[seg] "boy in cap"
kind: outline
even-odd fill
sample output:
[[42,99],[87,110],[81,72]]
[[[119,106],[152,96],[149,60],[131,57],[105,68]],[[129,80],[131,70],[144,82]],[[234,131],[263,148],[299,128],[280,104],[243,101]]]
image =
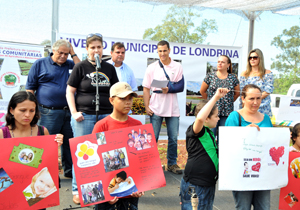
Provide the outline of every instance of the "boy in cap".
[[[131,87],[128,83],[124,82],[118,82],[113,85],[110,89],[110,96],[109,100],[113,107],[113,112],[108,116],[101,120],[96,123],[92,133],[97,133],[117,129],[129,127],[133,126],[142,125],[140,121],[134,119],[127,115],[130,110],[131,110],[133,102],[133,97],[137,97],[137,93],[133,92]],[[145,194],[142,192],[131,193],[131,196],[118,199],[117,197],[110,201],[105,203],[98,204],[95,206],[95,210],[119,209],[123,207],[127,207],[126,209],[132,205],[138,207],[138,198]]]

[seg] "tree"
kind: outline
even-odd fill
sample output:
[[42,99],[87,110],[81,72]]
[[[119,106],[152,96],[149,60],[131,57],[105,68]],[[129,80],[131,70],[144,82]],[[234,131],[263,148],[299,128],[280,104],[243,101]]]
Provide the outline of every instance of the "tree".
[[47,39],[46,39],[40,43],[42,44],[40,45],[50,45],[51,47],[51,41]]
[[277,36],[273,38],[271,44],[281,50],[280,54],[276,55],[275,59],[272,59],[273,63],[271,65],[271,69],[276,69],[280,74],[275,77],[274,84],[274,93],[286,94],[290,86],[295,83],[300,83],[300,26],[292,26],[289,30],[285,29],[282,34]]
[[150,28],[146,29],[143,36],[143,39],[148,39],[156,41],[166,40],[170,42],[185,43],[199,44],[204,42],[209,33],[217,32],[217,26],[215,20],[211,20],[203,19],[201,25],[196,27],[194,23],[195,20],[200,18],[202,15],[193,12],[191,8],[185,8],[176,6],[172,6],[168,11],[166,16],[161,25],[157,25],[154,29]]

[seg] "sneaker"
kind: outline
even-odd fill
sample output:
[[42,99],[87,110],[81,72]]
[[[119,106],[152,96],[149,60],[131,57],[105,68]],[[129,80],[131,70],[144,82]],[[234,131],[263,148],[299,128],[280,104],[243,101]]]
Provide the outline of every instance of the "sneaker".
[[168,164],[167,169],[167,170],[175,174],[182,174],[182,169],[180,169],[180,167],[176,164],[169,166]]
[[80,205],[80,200],[79,195],[73,195],[73,201],[76,205]]

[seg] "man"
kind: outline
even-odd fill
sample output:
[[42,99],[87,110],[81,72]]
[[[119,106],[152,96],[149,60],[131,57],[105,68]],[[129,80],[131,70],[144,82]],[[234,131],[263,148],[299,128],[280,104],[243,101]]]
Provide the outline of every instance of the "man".
[[120,42],[115,42],[117,43],[114,43],[111,49],[111,60],[107,61],[115,67],[119,81],[122,82],[127,82],[131,87],[133,91],[137,91],[137,86],[135,77],[133,72],[130,67],[123,62],[125,58],[125,48],[124,44]]
[[[39,108],[41,113],[41,117],[38,124],[46,127],[50,134],[55,134],[60,133],[64,135],[63,144],[61,147],[62,164],[64,172],[64,176],[71,178],[72,176],[72,162],[69,144],[69,138],[74,138],[70,124],[70,112],[67,105],[66,96],[66,89],[69,76],[69,71],[74,68],[74,64],[81,62],[75,53],[71,44],[67,41],[62,39],[55,42],[52,48],[53,52],[48,57],[37,60],[32,66],[29,72],[26,86],[26,90],[35,94],[39,103]],[[67,60],[69,53],[73,60]]]
[[[155,135],[156,141],[157,143],[163,119],[164,117],[167,126],[168,142],[167,157],[168,161],[167,170],[172,172],[176,174],[181,174],[182,171],[177,164],[177,138],[179,127],[179,117],[180,115],[178,102],[176,93],[168,93],[168,87],[160,89],[152,87],[151,86],[153,79],[160,80],[165,80],[167,79],[163,70],[160,66],[158,60],[147,67],[143,82],[143,95],[145,107],[147,113],[150,117],[150,122],[152,123]],[[182,79],[183,71],[181,64],[172,60],[169,56],[170,52],[170,47],[168,41],[160,41],[157,45],[157,49],[160,60],[164,66],[166,72],[170,78],[170,80],[176,82]],[[152,91],[157,90],[161,90],[162,93],[153,93],[150,101],[150,88]]]
[[84,199],[84,204],[87,204],[88,203],[86,195],[86,188],[85,190],[84,185],[82,185],[82,190],[81,188],[82,195]]

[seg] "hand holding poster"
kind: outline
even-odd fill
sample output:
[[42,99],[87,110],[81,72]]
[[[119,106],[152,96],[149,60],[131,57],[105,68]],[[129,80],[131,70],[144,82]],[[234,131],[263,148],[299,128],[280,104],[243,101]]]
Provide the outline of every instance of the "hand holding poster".
[[95,134],[92,134],[70,139],[70,145],[76,178],[81,202],[81,206],[87,206],[112,200],[115,196],[120,197],[124,197],[130,195],[134,192],[141,192],[166,186],[166,183],[161,164],[152,126],[151,124],[143,125],[108,131]]
[[49,135],[47,136],[41,136],[18,138],[4,139],[0,139],[0,147],[5,148],[0,154],[0,210],[9,209],[19,209],[30,210],[39,209],[59,205],[58,174],[58,150],[57,143],[54,141],[55,135]]
[[253,127],[219,127],[220,135],[219,168],[219,190],[234,190],[238,191],[243,190],[266,190],[280,188],[286,186],[288,179],[287,174],[289,149],[290,133],[288,128],[260,128],[260,131]]

